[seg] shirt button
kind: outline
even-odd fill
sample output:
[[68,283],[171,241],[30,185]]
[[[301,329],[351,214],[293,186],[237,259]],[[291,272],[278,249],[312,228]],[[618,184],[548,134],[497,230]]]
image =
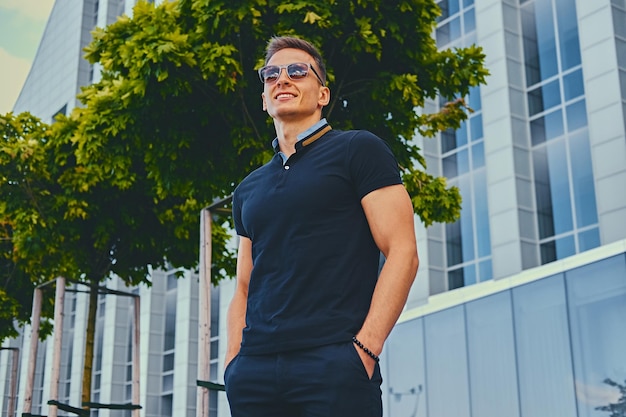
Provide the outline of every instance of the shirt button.
[[290,168],[290,166],[289,165],[285,165],[284,168],[285,170],[289,170]]

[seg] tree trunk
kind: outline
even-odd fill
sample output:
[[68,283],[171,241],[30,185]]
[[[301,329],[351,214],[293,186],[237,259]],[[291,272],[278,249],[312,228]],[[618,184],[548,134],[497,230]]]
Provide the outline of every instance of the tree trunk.
[[[98,281],[92,281],[90,288],[89,305],[86,334],[82,386],[82,402],[83,404],[91,402],[91,392],[94,354],[94,345],[97,309],[98,305]],[[87,409],[89,408],[83,405],[83,408]]]

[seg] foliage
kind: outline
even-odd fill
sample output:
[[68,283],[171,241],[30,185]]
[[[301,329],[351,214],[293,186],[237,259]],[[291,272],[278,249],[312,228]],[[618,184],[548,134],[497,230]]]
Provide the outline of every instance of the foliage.
[[612,403],[605,406],[596,407],[596,410],[605,411],[611,414],[609,417],[626,417],[626,379],[622,385],[616,382],[609,378],[606,378],[603,382],[606,384],[619,390],[620,396],[616,403]]
[[[200,209],[230,194],[244,176],[271,157],[270,142],[274,135],[272,123],[261,109],[261,87],[255,69],[262,65],[265,45],[272,35],[298,35],[315,43],[325,56],[332,99],[324,114],[335,129],[368,129],[387,141],[397,157],[417,214],[425,224],[454,221],[460,213],[459,190],[424,172],[425,162],[413,139],[416,133],[429,137],[444,129],[458,127],[469,111],[463,99],[471,87],[483,83],[488,71],[483,66],[484,55],[478,46],[438,51],[432,36],[439,10],[433,0],[404,0],[390,3],[379,0],[301,0],[289,2],[274,0],[178,0],[155,5],[139,1],[131,17],[122,16],[115,24],[94,30],[92,43],[85,49],[87,59],[102,68],[101,78],[78,94],[82,105],[49,126],[28,114],[2,116],[0,211],[3,237],[2,261],[8,272],[0,297],[7,298],[6,308],[17,317],[26,317],[14,309],[26,299],[8,291],[12,279],[37,283],[62,275],[96,284],[115,273],[129,284],[147,282],[147,266],[196,268],[198,259],[198,229]],[[234,259],[228,247],[227,219],[213,226],[213,276],[215,281],[234,272]],[[422,114],[415,109],[440,96],[451,99],[435,114]]]

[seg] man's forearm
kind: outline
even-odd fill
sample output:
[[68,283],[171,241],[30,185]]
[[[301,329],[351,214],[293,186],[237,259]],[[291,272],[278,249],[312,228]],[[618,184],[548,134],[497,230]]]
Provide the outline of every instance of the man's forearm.
[[228,310],[227,317],[227,349],[225,357],[225,365],[227,365],[239,352],[242,339],[242,332],[245,325],[246,307],[247,299],[245,294],[238,290],[236,290]]
[[390,253],[382,269],[373,294],[370,310],[357,337],[366,347],[378,355],[382,350],[385,341],[399,317],[403,309],[416,274],[418,266],[417,252],[403,250],[396,253]]

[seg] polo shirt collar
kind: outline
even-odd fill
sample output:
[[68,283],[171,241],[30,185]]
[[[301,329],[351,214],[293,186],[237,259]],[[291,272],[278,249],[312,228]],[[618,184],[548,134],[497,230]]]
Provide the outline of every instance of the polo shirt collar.
[[[322,136],[331,129],[331,128],[326,119],[322,117],[322,119],[309,128],[303,132],[297,135],[297,141],[295,145],[296,152],[304,147],[309,145]],[[276,154],[280,155],[284,163],[286,162],[287,158],[285,154],[280,151],[279,145],[278,138],[274,138],[272,142],[272,146]]]

